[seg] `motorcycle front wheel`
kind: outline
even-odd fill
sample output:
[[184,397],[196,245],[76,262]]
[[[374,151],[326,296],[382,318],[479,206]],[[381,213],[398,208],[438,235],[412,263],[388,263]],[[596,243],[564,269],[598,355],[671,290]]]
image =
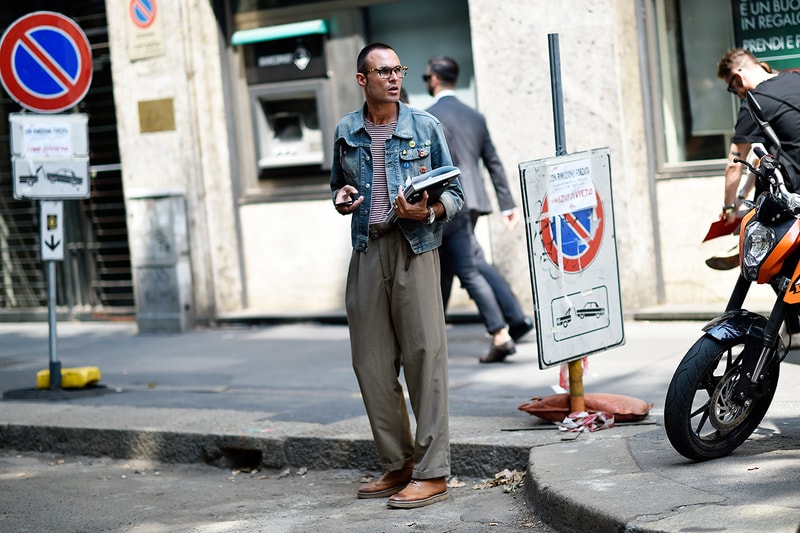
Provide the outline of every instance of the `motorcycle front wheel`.
[[736,383],[741,379],[747,379],[742,374],[742,353],[744,349],[744,339],[724,343],[710,336],[705,336],[698,340],[684,357],[674,374],[667,392],[664,414],[664,424],[667,436],[674,449],[685,457],[695,461],[703,461],[728,455],[748,438],[761,422],[773,398],[779,375],[780,362],[776,360],[764,369],[766,383],[763,395],[743,406],[733,401],[732,396]]

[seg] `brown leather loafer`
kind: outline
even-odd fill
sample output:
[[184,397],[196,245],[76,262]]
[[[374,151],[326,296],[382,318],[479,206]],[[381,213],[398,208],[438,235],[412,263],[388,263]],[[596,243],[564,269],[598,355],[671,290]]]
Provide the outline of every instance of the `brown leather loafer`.
[[366,499],[371,498],[379,498],[391,496],[401,491],[411,480],[414,463],[410,462],[403,468],[399,470],[384,473],[381,477],[372,482],[363,484],[359,487],[358,494],[358,498]]
[[415,508],[425,506],[447,499],[448,495],[446,481],[444,477],[430,479],[412,479],[404,489],[390,498],[387,505],[394,508]]
[[479,363],[489,363],[502,362],[510,355],[516,353],[516,346],[512,340],[509,340],[500,345],[492,345],[489,352],[486,356],[479,358]]

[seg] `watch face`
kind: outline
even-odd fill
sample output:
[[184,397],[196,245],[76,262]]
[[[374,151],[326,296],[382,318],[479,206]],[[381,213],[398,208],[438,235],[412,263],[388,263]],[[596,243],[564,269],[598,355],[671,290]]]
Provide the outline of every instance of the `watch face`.
[[429,210],[428,223],[431,224],[434,222],[436,217],[434,209],[431,207],[429,207]]

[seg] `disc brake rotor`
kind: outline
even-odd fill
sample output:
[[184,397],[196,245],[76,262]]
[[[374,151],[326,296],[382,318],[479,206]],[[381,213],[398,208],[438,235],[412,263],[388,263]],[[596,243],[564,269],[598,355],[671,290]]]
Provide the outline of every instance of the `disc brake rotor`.
[[710,422],[715,429],[723,433],[729,432],[734,429],[747,419],[749,413],[755,404],[753,400],[745,407],[732,400],[736,383],[742,378],[739,372],[740,367],[736,366],[729,370],[718,383],[711,396],[709,407],[709,416]]

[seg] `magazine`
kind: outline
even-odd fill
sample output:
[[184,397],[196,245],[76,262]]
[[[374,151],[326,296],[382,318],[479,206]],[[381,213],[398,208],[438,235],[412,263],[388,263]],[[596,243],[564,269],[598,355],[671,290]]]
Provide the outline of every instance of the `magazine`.
[[[418,175],[412,178],[407,179],[403,194],[408,202],[414,204],[420,200],[424,191],[428,191],[428,203],[429,205],[437,201],[453,180],[457,179],[460,174],[460,170],[454,166],[442,166],[429,172]],[[385,222],[392,223],[398,220],[394,209],[390,209]]]

